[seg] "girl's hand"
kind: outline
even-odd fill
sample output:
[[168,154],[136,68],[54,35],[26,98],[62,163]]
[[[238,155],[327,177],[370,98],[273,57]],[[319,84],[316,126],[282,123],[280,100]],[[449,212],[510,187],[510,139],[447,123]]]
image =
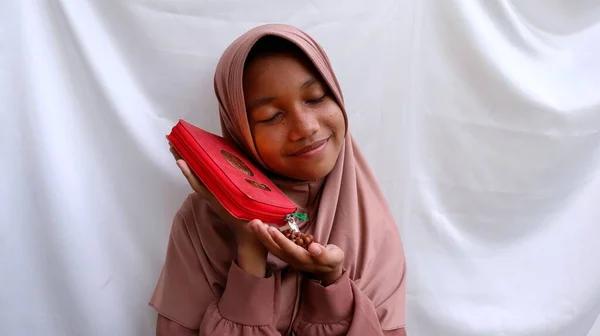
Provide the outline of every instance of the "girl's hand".
[[342,266],[344,259],[344,252],[338,247],[332,244],[324,246],[314,242],[308,246],[308,251],[294,243],[283,235],[277,228],[268,226],[260,221],[255,220],[250,223],[251,229],[255,231],[259,239],[270,252],[280,259],[286,262],[294,269],[307,273],[311,273],[313,277],[321,281],[326,286],[336,281],[342,275]]
[[247,245],[253,242],[255,243],[259,243],[254,233],[249,229],[247,221],[238,219],[234,217],[227,211],[210,191],[206,187],[193,172],[174,147],[170,146],[170,151],[175,159],[178,166],[192,188],[197,193],[207,200],[211,208],[219,217],[227,222],[235,233],[238,244]]
[[249,225],[257,220],[249,222],[235,218],[227,211],[192,171],[176,150],[171,146],[170,151],[176,160],[178,166],[192,188],[195,192],[199,194],[207,200],[212,210],[222,219],[228,224],[234,233],[237,243],[237,260],[238,266],[246,272],[255,276],[261,278],[266,276],[266,266],[267,250],[256,236],[256,233],[251,230]]

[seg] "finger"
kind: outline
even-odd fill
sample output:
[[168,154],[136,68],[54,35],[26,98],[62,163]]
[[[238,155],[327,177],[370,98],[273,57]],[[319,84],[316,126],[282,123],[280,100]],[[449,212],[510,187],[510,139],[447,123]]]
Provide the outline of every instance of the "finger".
[[344,257],[344,252],[340,248],[336,246],[331,244],[326,246],[323,246],[315,242],[314,242],[309,245],[308,250],[314,262],[320,265],[334,268],[338,266],[343,263]]
[[175,159],[175,160],[179,160],[182,159],[181,155],[179,153],[175,148],[171,146],[169,149],[169,150]]
[[176,161],[176,162],[178,166],[187,180],[191,187],[197,192],[204,194],[206,194],[206,188],[191,170],[185,161],[181,159],[180,159]]
[[196,175],[190,168],[188,164],[182,159],[176,160],[176,162],[181,171],[194,191],[203,196],[208,202],[213,210],[223,217],[231,216],[228,211],[224,209],[224,208],[220,202],[204,184]]
[[312,264],[311,256],[305,249],[297,245],[289,239],[284,236],[282,232],[277,229],[273,227],[269,227],[268,231],[272,239],[282,251],[282,252],[288,256],[288,258],[293,258],[297,263],[306,264]]
[[259,220],[254,220],[249,223],[251,229],[256,233],[257,237],[266,248],[274,255],[280,259],[286,261],[283,253],[279,246],[277,245],[268,231],[268,225]]
[[318,257],[324,251],[324,247],[321,245],[315,242],[313,242],[308,246],[308,250],[312,257]]
[[287,252],[282,249],[276,242],[273,238],[273,236],[269,231],[274,230],[278,231],[278,230],[258,220],[257,220],[256,224],[257,228],[256,230],[259,239],[268,250],[275,256],[285,262],[292,264],[298,264],[298,260],[294,256]]

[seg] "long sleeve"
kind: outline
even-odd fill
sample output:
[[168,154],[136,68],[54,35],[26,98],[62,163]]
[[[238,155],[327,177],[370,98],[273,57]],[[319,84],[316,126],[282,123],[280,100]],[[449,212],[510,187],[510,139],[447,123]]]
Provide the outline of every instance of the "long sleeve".
[[245,272],[234,262],[231,266],[225,290],[221,298],[210,305],[204,315],[200,328],[199,335],[249,335],[279,336],[280,334],[275,327],[275,297],[277,278],[273,275],[267,278],[258,278]]
[[265,304],[270,301],[274,302],[276,282],[279,280],[273,275],[268,278],[257,278],[241,270],[237,264],[233,263],[230,270],[226,288],[221,298],[211,303],[205,312],[199,330],[192,330],[166,317],[159,318],[156,335],[163,336],[223,335],[278,336],[281,334],[274,328],[274,305]]
[[303,299],[299,310],[299,314],[294,325],[294,331],[298,336],[311,335],[317,336],[322,335],[393,335],[403,329],[383,332],[373,304],[360,290],[356,284],[349,277],[345,270],[341,277],[331,285],[324,287],[316,281],[310,280],[305,281],[303,289]]
[[169,320],[159,319],[163,325],[158,335],[170,336],[179,334],[172,329],[183,330],[180,334],[191,335],[250,335],[279,336],[275,326],[275,303],[280,283],[280,272],[275,272],[267,278],[258,278],[242,270],[234,260],[236,248],[228,245],[233,239],[222,222],[206,209],[204,202],[196,201],[190,198],[174,218],[168,245],[166,259],[157,285],[149,304],[162,316]]

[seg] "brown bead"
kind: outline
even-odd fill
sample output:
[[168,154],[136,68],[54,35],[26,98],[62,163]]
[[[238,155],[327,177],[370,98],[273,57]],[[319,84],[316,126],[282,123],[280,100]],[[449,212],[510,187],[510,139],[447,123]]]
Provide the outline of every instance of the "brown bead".
[[304,234],[306,233],[291,231],[293,230],[289,229],[283,232],[284,236],[290,240],[295,244],[305,249],[307,249],[309,245],[313,242],[314,242],[314,238],[312,234]]

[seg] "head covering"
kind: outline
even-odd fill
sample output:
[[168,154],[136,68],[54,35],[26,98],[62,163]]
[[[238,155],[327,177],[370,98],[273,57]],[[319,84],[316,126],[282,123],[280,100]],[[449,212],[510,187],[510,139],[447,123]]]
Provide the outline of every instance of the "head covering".
[[[404,301],[404,291],[399,289],[404,276],[404,257],[402,244],[391,212],[374,176],[351,135],[347,129],[345,141],[335,166],[325,181],[308,182],[302,183],[278,178],[274,182],[293,199],[303,202],[312,220],[308,222],[309,227],[303,228],[314,235],[316,240],[324,244],[335,244],[345,252],[344,266],[350,277],[372,301],[384,330],[403,325],[404,306],[396,306]],[[306,54],[319,72],[340,106],[348,123],[341,89],[328,58],[321,46],[309,35],[295,27],[279,24],[269,24],[252,29],[234,41],[225,51],[217,66],[214,85],[219,104],[223,136],[231,139],[258,163],[265,167],[253,142],[246,111],[242,84],[245,60],[254,44],[261,38],[268,35],[278,36],[295,44]]]
[[343,98],[338,81],[333,72],[328,57],[318,43],[305,33],[294,27],[280,24],[271,24],[257,27],[244,34],[234,41],[224,52],[217,66],[214,82],[215,92],[219,102],[220,114],[223,136],[232,140],[257,162],[266,168],[258,154],[252,138],[245,106],[243,87],[243,75],[246,59],[251,49],[258,40],[266,35],[281,37],[293,43],[307,55],[332,91],[341,109],[344,109]]
[[[300,226],[302,231],[312,233],[317,241],[325,245],[334,243],[344,251],[345,257],[343,266],[360,291],[372,301],[383,331],[404,326],[404,283],[405,265],[402,243],[394,220],[375,178],[357,147],[348,129],[336,165],[328,176],[319,181],[302,182],[273,176],[274,183],[301,208],[309,213],[309,221]],[[231,262],[236,256],[235,240],[229,229],[199,196],[193,194],[178,212],[174,221],[167,260],[151,302],[168,316],[177,316],[179,322],[191,328],[197,327],[209,304],[223,292]],[[297,28],[279,24],[270,24],[253,28],[235,40],[225,51],[217,66],[214,83],[219,105],[223,136],[232,140],[257,163],[265,167],[255,147],[247,117],[242,84],[245,61],[254,44],[263,36],[274,35],[290,41],[302,50],[320,73],[346,117],[342,93],[327,56],[315,40]],[[282,285],[280,298],[294,298],[297,287]],[[284,268],[286,264],[270,255],[268,261],[273,267]],[[291,312],[280,313],[291,317]]]

